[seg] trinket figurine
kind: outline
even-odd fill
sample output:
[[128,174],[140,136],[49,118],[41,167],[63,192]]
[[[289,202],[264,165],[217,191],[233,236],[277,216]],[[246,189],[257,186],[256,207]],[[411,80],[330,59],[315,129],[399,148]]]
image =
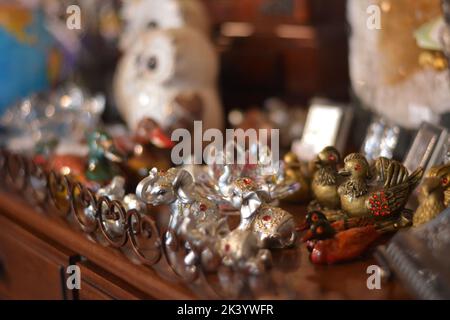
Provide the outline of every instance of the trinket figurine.
[[[136,190],[136,195],[143,201],[154,206],[165,205],[169,205],[171,211],[171,215],[169,223],[169,229],[181,235],[185,234],[189,231],[181,226],[191,226],[207,220],[219,221],[221,217],[218,208],[217,204],[196,192],[194,188],[194,180],[190,173],[182,169],[172,168],[167,171],[159,171],[154,167],[150,172],[148,176],[139,183]],[[194,223],[186,224],[185,219],[188,218],[193,219]]]
[[413,226],[417,227],[430,221],[435,218],[449,206],[450,192],[450,165],[448,164],[443,166],[434,167],[428,172],[427,176],[423,181],[419,188],[419,205],[413,217]]
[[143,217],[147,212],[147,205],[137,197],[135,193],[130,193],[125,195],[125,190],[126,182],[124,178],[120,176],[115,176],[109,184],[100,189],[96,193],[97,197],[105,196],[112,200],[116,200],[121,201],[126,211],[135,210]]
[[175,255],[181,240],[188,252],[184,259],[185,266],[195,270],[195,266],[201,263],[206,270],[214,270],[217,266],[217,259],[218,255],[216,247],[217,239],[206,236],[207,232],[222,234],[229,231],[228,226],[221,218],[217,205],[213,202],[195,192],[194,185],[194,180],[190,173],[182,169],[172,168],[167,171],[159,171],[154,167],[150,172],[148,177],[142,180],[138,185],[136,189],[136,194],[141,201],[154,206],[169,205],[171,213],[169,223],[165,244],[170,251]]
[[98,189],[100,184],[100,186],[110,182],[113,177],[121,173],[121,169],[119,165],[124,159],[124,155],[119,152],[115,146],[112,137],[103,131],[99,130],[88,135],[87,140],[88,153],[87,156],[66,154],[57,154],[51,157],[48,168],[64,175],[70,175],[79,181],[85,183],[94,189]]
[[89,135],[87,141],[89,149],[87,164],[86,176],[88,180],[103,183],[110,181],[112,178],[120,173],[120,168],[115,164],[122,162],[124,156],[115,148],[113,139],[104,131],[96,131]]
[[411,218],[404,214],[394,221],[376,221],[372,219],[362,218],[355,218],[347,220],[341,220],[330,223],[324,214],[319,212],[313,212],[308,214],[307,218],[311,224],[311,227],[303,237],[302,241],[307,243],[307,248],[311,253],[310,258],[313,264],[333,264],[353,260],[359,257],[364,253],[385,233],[392,232],[411,225]]
[[[283,175],[284,170],[278,170],[261,164],[260,154],[257,158],[257,164],[231,165],[226,162],[226,154],[218,154],[217,157],[224,157],[224,165],[209,165],[208,172],[210,180],[202,183],[211,185],[209,197],[240,211],[241,220],[238,229],[243,230],[251,230],[257,236],[259,245],[263,248],[282,248],[294,246],[296,238],[296,233],[294,219],[291,214],[273,205],[276,201],[292,194],[298,190],[299,186],[297,182],[286,181]],[[247,152],[257,152],[251,149]]]
[[[319,207],[319,210],[310,211],[306,217],[305,223],[299,230],[307,230],[302,239],[307,245],[311,252],[311,261],[316,264],[332,264],[357,258],[362,254],[384,233],[392,232],[411,225],[413,219],[410,211],[404,208],[409,197],[423,176],[423,169],[420,168],[410,174],[404,165],[396,161],[381,157],[376,160],[371,167],[363,154],[354,153],[347,156],[344,160],[344,168],[339,171],[331,171],[335,178],[342,177],[343,179],[335,180],[335,190],[337,191],[340,209],[334,210]],[[321,152],[318,158],[323,158],[331,156],[334,160],[335,153]],[[321,173],[319,168],[316,174]]]
[[143,32],[126,51],[118,66],[115,78],[115,95],[118,109],[130,129],[135,131],[140,121],[145,118],[149,118],[155,121],[164,132],[177,128],[185,128],[185,122],[192,124],[194,120],[202,120],[204,129],[213,128],[221,129],[223,125],[222,108],[218,95],[216,84],[218,72],[218,65],[217,56],[212,44],[203,34],[192,28],[179,28],[175,29],[163,29]]
[[338,175],[337,166],[340,162],[340,152],[335,148],[330,146],[325,148],[318,154],[315,162],[317,169],[313,176],[311,187],[314,199],[316,200],[320,208],[335,210],[340,208],[340,198],[338,192],[338,187],[340,180]]
[[0,117],[0,128],[5,129],[5,136],[1,135],[2,145],[13,151],[40,153],[46,156],[54,152],[62,145],[80,143],[86,137],[86,133],[94,131],[98,125],[105,106],[105,98],[102,94],[93,96],[87,93],[85,89],[73,83],[68,83],[50,91],[31,95],[9,108],[4,115]]
[[[352,260],[362,255],[382,234],[377,231],[373,225],[368,225],[370,226],[353,228],[338,233],[332,238],[317,241],[313,246],[312,245],[310,259],[315,264],[333,264]],[[325,227],[319,224],[315,229],[321,231]]]
[[299,184],[299,190],[284,199],[288,201],[300,202],[304,202],[310,199],[311,190],[311,184],[310,179],[307,175],[306,170],[302,170],[304,166],[303,167],[297,156],[293,152],[289,152],[284,156],[285,170],[285,178],[288,182],[292,181]]
[[286,211],[270,205],[266,203],[270,198],[269,194],[257,190],[257,186],[251,178],[241,178],[232,183],[231,191],[231,198],[230,200],[234,208],[240,208],[241,220],[238,229],[243,230],[250,230],[256,234],[261,248],[282,248],[294,246],[296,238],[295,223],[292,215]]
[[409,176],[404,174],[405,170],[392,170],[399,164],[395,162],[389,162],[387,173],[382,175],[382,185],[369,188],[368,181],[371,177],[370,167],[364,156],[358,153],[354,153],[347,156],[344,160],[344,169],[339,171],[339,175],[347,178],[345,182],[340,185],[338,189],[342,210],[350,217],[361,217],[370,216],[376,218],[386,218],[395,216],[402,211],[411,193],[420,181],[423,174],[423,169],[419,168]]
[[[171,214],[169,225],[169,229],[184,242],[189,251],[184,260],[187,267],[200,264],[208,271],[215,270],[220,262],[227,266],[247,271],[253,274],[261,273],[270,263],[270,252],[260,249],[259,240],[254,230],[242,230],[238,228],[230,232],[226,219],[220,215],[217,204],[203,196],[195,189],[193,177],[183,169],[172,168],[165,172],[159,172],[155,169],[151,170],[149,176],[140,182],[136,190],[137,197],[146,203],[156,206],[165,204],[170,206]],[[175,238],[172,233],[168,233],[166,244],[170,247],[176,248]],[[266,215],[271,214],[266,211]]]
[[[139,215],[143,216],[147,214],[147,208],[146,204],[139,200],[135,194],[129,194],[125,195],[125,186],[126,182],[124,178],[120,176],[115,176],[109,184],[97,190],[96,195],[97,198],[105,197],[112,201],[116,200],[122,203],[126,211],[135,210]],[[118,220],[109,218],[105,218],[103,222],[106,229],[113,234],[121,235],[124,231],[124,224]],[[90,220],[95,220],[96,212],[97,209],[91,205],[84,209],[85,214]],[[107,208],[107,204],[103,204],[105,211]]]
[[271,252],[266,249],[260,249],[258,243],[258,239],[253,232],[246,230],[235,229],[228,234],[228,235],[221,239],[219,252],[223,258],[224,265],[230,267],[240,270],[246,271],[251,274],[260,274],[267,268],[271,266],[272,260]]
[[[186,265],[193,265],[200,262],[206,272],[216,270],[220,263],[235,270],[257,275],[262,273],[272,265],[271,254],[269,250],[260,248],[257,238],[254,233],[248,230],[244,230],[236,229],[230,232],[226,218],[222,218],[218,222],[210,221],[201,222],[194,226],[189,228],[183,227],[190,231],[186,235],[192,250],[185,258]],[[189,224],[191,220],[189,218],[184,221]]]
[[170,149],[174,144],[156,123],[155,121],[149,118],[145,118],[140,121],[136,130],[131,136],[126,134],[115,139],[116,144],[127,153],[127,157],[126,162],[123,166],[128,181],[135,186],[143,179],[147,176],[152,167],[156,167],[161,170],[166,170],[170,168]]
[[140,34],[148,30],[175,28],[179,28],[189,26],[208,36],[210,32],[210,24],[207,11],[201,1],[197,0],[139,0],[135,1],[124,1],[121,13],[125,23],[125,28],[120,40],[120,49],[125,50],[137,40]]

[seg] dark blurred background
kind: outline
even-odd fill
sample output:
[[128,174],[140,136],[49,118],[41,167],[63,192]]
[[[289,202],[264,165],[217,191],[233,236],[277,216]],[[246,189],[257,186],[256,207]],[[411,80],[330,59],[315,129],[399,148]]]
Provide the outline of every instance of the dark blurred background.
[[268,96],[280,96],[288,102],[305,103],[314,96],[324,96],[337,100],[347,100],[349,89],[348,60],[348,31],[346,19],[346,0],[340,0],[203,0],[210,12],[214,30],[214,38],[220,49],[222,65],[220,83],[225,108],[244,108],[250,105],[260,105]]

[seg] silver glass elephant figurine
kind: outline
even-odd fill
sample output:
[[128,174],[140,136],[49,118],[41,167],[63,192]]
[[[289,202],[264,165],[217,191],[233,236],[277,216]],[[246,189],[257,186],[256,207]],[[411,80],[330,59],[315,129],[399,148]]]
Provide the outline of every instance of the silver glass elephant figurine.
[[[125,194],[125,179],[120,176],[115,176],[110,183],[97,191],[95,195],[99,198],[102,197],[106,197],[112,201],[116,200],[122,202],[123,208],[127,211],[132,210],[136,210],[139,215],[142,216],[146,215],[148,213],[147,206],[144,202],[139,199],[135,194]],[[105,218],[104,223],[106,228],[114,234],[118,234],[120,235],[124,233],[124,224],[119,220],[115,219],[111,219]],[[85,209],[86,213],[89,217],[94,217],[95,212],[96,208],[89,207]],[[103,202],[104,210],[107,210],[107,205]]]
[[272,265],[272,259],[271,252],[267,249],[261,249],[258,243],[259,241],[256,235],[252,231],[248,230],[235,229],[219,241],[219,251],[223,264],[232,268],[257,275],[263,273],[266,269]]
[[[139,183],[136,190],[136,194],[141,201],[154,206],[165,205],[169,205],[171,213],[169,224],[169,230],[182,237],[189,233],[191,228],[195,227],[198,223],[209,221],[217,222],[221,217],[217,204],[196,192],[194,188],[194,180],[190,173],[183,169],[176,168],[172,168],[167,171],[159,171],[154,167],[150,172],[148,176]],[[185,220],[188,219],[189,223]]]
[[267,204],[271,197],[266,192],[259,190],[253,180],[249,178],[240,178],[233,182],[230,191],[230,201],[235,208],[240,208],[241,220],[238,230],[250,230],[257,236],[260,246],[264,248],[286,248],[294,245],[296,240],[296,227],[294,219],[292,215],[283,209]]
[[174,233],[168,233],[169,238],[165,241],[170,247],[173,237],[179,237],[188,253],[184,256],[184,263],[187,267],[200,265],[207,271],[216,270],[222,262],[226,266],[256,274],[263,272],[271,262],[271,255],[269,251],[259,247],[258,237],[249,230],[238,230],[230,231],[226,218],[220,215],[217,204],[195,191],[193,177],[183,169],[173,168],[165,172],[159,172],[155,169],[151,170],[149,176],[140,182],[136,191],[138,198],[145,202],[156,206],[165,204],[170,206],[171,216],[169,223],[169,229]]
[[200,223],[195,227],[189,228],[190,232],[186,235],[189,241],[191,252],[185,257],[185,265],[193,265],[200,263],[206,271],[216,270],[221,263],[226,266],[239,271],[257,275],[263,273],[266,269],[272,265],[272,259],[270,251],[259,247],[257,236],[252,231],[236,229],[230,232],[226,219],[225,217],[216,222],[210,221],[205,221]]
[[201,265],[205,271],[215,271],[221,263],[221,257],[216,246],[220,238],[230,232],[226,219],[221,217],[217,204],[196,192],[192,175],[184,169],[172,168],[167,171],[159,171],[155,168],[150,171],[149,176],[139,183],[136,190],[136,195],[143,201],[154,206],[169,205],[171,214],[165,240],[165,244],[170,251],[169,258],[175,265],[178,261],[177,254],[181,245],[185,251],[183,263],[188,270],[197,270],[196,266]]

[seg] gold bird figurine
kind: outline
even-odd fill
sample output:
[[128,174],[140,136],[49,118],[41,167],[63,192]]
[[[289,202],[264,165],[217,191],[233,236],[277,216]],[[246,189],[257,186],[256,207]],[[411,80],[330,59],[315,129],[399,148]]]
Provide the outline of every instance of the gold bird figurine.
[[430,221],[436,217],[446,209],[449,205],[448,200],[450,192],[450,166],[448,163],[447,165],[431,168],[427,174],[427,176],[419,187],[419,205],[413,217],[413,226],[417,227]]
[[307,170],[303,167],[307,166],[302,164],[298,158],[293,152],[289,152],[284,156],[285,170],[285,177],[287,181],[295,182],[299,183],[300,187],[298,191],[289,196],[285,198],[285,200],[295,202],[302,202],[310,200],[310,192],[311,186],[310,177],[308,177]]
[[[446,179],[444,178],[450,179],[450,163],[449,163],[442,165],[433,167],[429,170],[426,176],[426,178],[431,177],[437,177],[441,179]],[[444,187],[444,204],[447,208],[448,207],[450,206],[450,188]]]
[[339,178],[337,168],[337,166],[340,162],[340,153],[336,148],[329,146],[324,149],[318,154],[315,162],[317,169],[314,174],[311,186],[313,196],[322,209],[323,208],[335,210],[340,208],[340,198],[338,192],[338,183]]
[[423,175],[423,170],[421,167],[405,178],[404,171],[398,169],[402,167],[400,163],[392,161],[387,165],[387,169],[382,179],[382,185],[373,187],[369,190],[368,182],[371,178],[371,174],[369,164],[363,155],[358,153],[354,153],[347,156],[344,160],[344,169],[339,171],[339,175],[347,177],[347,180],[339,186],[338,191],[340,196],[341,208],[351,217],[362,217],[387,218],[395,216],[403,210],[409,196],[419,182]]

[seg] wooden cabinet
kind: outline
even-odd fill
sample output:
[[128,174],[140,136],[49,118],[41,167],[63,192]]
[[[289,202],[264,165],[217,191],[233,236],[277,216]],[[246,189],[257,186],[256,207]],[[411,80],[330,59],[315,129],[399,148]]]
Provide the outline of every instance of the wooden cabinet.
[[12,222],[4,217],[0,216],[0,297],[11,299],[71,299],[73,294],[65,288],[65,271],[71,256],[69,252],[60,250],[37,237]]
[[[75,227],[50,210],[45,212],[31,206],[13,194],[0,192],[0,299],[9,299],[108,300],[119,299],[123,300],[146,299],[191,299],[195,297],[189,288],[170,277],[163,279],[150,267],[133,263],[124,256],[119,250],[96,243]],[[73,273],[67,273],[68,265],[78,265],[80,272],[80,290],[68,290],[66,283],[68,278]]]
[[125,300],[148,299],[149,297],[133,288],[127,283],[87,261],[76,263],[80,267],[81,275],[81,289],[75,293],[75,298],[82,300],[111,300],[116,299]]

